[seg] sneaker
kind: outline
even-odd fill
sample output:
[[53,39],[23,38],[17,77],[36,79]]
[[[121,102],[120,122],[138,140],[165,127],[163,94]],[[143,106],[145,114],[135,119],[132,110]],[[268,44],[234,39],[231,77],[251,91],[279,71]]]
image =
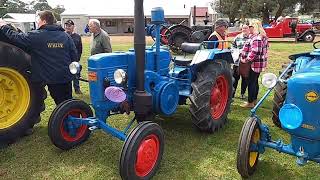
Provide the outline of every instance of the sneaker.
[[255,106],[253,102],[252,103],[246,102],[245,103],[241,105],[241,107],[246,108],[253,108]]
[[257,99],[253,101],[254,105],[258,104],[257,103]]
[[79,90],[75,90],[75,93],[78,94],[83,94],[80,89]]

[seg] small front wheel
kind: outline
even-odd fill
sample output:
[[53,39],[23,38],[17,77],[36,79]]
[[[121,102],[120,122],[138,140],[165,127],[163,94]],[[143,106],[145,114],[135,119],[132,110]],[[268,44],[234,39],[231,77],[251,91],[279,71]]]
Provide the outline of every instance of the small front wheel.
[[258,163],[259,154],[258,149],[258,141],[260,140],[261,134],[259,126],[256,119],[251,117],[247,120],[243,126],[239,139],[237,158],[237,168],[239,173],[242,177],[247,178],[253,174],[256,169],[256,167]]
[[69,120],[69,116],[80,118],[84,118],[93,117],[93,113],[89,105],[83,101],[79,100],[75,100],[71,99],[72,100],[67,100],[57,106],[51,115],[48,124],[48,134],[53,144],[57,147],[61,149],[66,150],[70,149],[82,143],[87,140],[90,134],[90,130],[89,130],[87,125],[76,123]]
[[140,123],[137,127],[133,129],[127,138],[124,144],[121,155],[120,160],[120,174],[122,178],[126,180],[145,179],[149,179],[154,176],[162,158],[164,147],[164,134],[162,128],[157,124],[149,121],[145,121]]

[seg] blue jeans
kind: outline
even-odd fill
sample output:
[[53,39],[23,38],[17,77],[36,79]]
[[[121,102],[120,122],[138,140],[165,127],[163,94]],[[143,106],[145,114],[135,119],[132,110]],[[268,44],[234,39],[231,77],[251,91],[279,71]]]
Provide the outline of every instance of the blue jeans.
[[80,70],[78,74],[74,75],[73,84],[74,90],[77,90],[75,91],[80,90],[79,80],[82,68],[81,64],[80,66]]

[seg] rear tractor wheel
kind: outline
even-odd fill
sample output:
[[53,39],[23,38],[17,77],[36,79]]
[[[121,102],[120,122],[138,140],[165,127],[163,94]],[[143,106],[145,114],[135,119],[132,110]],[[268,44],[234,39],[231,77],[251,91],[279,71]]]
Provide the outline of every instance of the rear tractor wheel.
[[14,142],[18,138],[24,135],[26,131],[34,126],[39,121],[41,112],[45,109],[43,101],[46,97],[46,93],[45,91],[40,95],[35,93],[34,89],[32,86],[30,78],[30,56],[20,49],[12,45],[0,41],[0,143],[6,144]]
[[211,61],[205,64],[198,69],[197,75],[197,79],[192,84],[193,91],[190,99],[191,103],[190,108],[190,112],[192,116],[192,122],[199,130],[212,133],[218,130],[223,127],[226,122],[228,113],[229,112],[232,96],[233,87],[232,84],[232,75],[230,65],[226,61],[222,60],[214,60],[216,61]]
[[[278,82],[274,89],[273,108],[272,114],[273,114],[272,118],[273,122],[277,127],[281,128],[281,123],[279,117],[279,112],[285,100],[287,92],[287,84],[283,82]],[[285,80],[289,79],[292,75],[293,71],[293,68],[290,68],[283,78]],[[282,67],[283,68],[279,73],[279,75],[287,68],[288,64],[283,64]]]

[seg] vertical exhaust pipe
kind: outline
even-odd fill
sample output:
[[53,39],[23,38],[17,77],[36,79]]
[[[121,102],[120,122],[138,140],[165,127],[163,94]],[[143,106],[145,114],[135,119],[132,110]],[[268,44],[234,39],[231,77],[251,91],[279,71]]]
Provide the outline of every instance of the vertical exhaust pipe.
[[194,5],[193,11],[194,9],[193,16],[193,24],[195,27],[196,23],[196,6]]
[[143,0],[135,0],[134,21],[135,30],[134,33],[134,47],[136,58],[136,73],[137,91],[144,91],[144,78],[145,58],[145,44],[146,46],[145,39],[145,27],[143,3]]
[[145,26],[144,15],[143,0],[135,0],[134,9],[134,24],[135,28],[134,35],[134,46],[136,61],[136,90],[134,94],[134,102],[133,106],[136,117],[138,121],[145,121],[147,118],[152,112],[152,96],[144,90],[144,82],[145,76],[144,78],[145,62]]

